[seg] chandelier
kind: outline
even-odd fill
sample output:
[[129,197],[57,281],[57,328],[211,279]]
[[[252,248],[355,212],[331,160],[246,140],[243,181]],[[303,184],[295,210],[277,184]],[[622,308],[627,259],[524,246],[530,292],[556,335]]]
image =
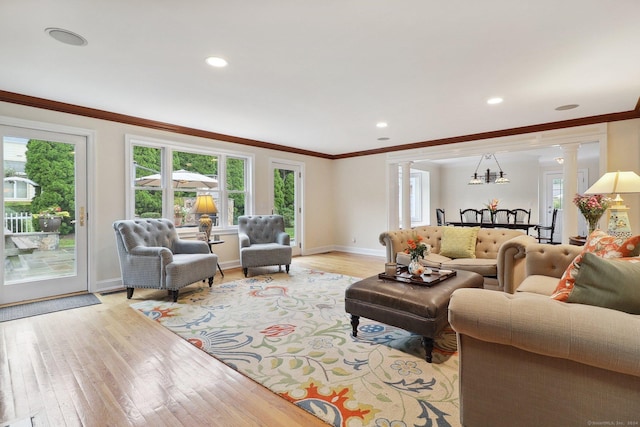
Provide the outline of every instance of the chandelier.
[[[509,179],[505,177],[505,174],[501,168],[495,154],[483,154],[480,159],[471,180],[467,183],[470,185],[477,185],[486,183],[490,183],[503,184],[510,183]],[[492,157],[499,169],[499,172],[492,172],[488,167],[484,174],[480,176],[478,175],[478,171],[483,159],[491,161]]]

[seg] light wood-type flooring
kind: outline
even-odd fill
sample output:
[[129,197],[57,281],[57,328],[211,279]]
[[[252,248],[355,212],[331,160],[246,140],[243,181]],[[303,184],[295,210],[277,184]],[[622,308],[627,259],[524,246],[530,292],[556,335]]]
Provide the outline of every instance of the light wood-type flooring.
[[[136,289],[132,300],[127,300],[125,291],[99,297],[103,304],[0,323],[0,425],[32,417],[34,425],[51,426],[273,426],[327,426],[323,422],[223,364],[156,323],[148,320],[129,307],[129,303],[150,298],[166,299],[166,291]],[[368,277],[384,270],[384,258],[334,252],[294,258],[292,268],[308,268],[360,277]],[[243,278],[241,269],[226,270],[224,279],[217,273],[213,286]],[[251,275],[276,272],[277,267],[252,270]]]

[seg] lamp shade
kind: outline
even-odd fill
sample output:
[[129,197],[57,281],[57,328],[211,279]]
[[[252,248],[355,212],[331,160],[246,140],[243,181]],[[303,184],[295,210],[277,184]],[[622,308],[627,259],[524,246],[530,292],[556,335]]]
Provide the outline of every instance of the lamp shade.
[[217,214],[218,211],[213,198],[209,193],[204,195],[199,195],[197,196],[193,212],[199,214]]
[[632,193],[636,193],[640,192],[640,177],[634,171],[617,171],[606,173],[587,190],[584,194],[609,194]]

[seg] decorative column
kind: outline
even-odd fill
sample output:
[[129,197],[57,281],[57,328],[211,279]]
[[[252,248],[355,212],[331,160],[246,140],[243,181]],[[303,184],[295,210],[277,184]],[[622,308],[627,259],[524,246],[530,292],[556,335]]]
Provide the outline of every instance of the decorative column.
[[411,195],[410,182],[411,161],[401,163],[402,171],[402,229],[411,229],[411,214],[410,199]]
[[399,163],[388,163],[388,177],[387,181],[388,189],[387,188],[389,202],[387,206],[388,212],[388,230],[400,229],[399,205],[400,201],[399,176]]
[[577,180],[578,172],[578,166],[577,155],[580,143],[562,145],[562,149],[564,161],[563,166],[563,193],[562,230],[561,243],[569,243],[569,236],[576,236],[578,233],[578,217],[579,213],[577,207],[573,204],[573,199],[578,189],[578,184]]

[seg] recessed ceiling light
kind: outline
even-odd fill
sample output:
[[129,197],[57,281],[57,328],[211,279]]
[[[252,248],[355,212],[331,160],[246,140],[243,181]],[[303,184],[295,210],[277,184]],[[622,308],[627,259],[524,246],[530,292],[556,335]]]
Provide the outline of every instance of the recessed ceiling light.
[[381,137],[376,139],[379,141],[387,141],[391,138],[387,137]]
[[88,41],[83,37],[79,35],[68,30],[63,29],[59,28],[50,27],[45,29],[46,33],[53,38],[58,41],[69,45],[78,46],[83,46],[88,44]]
[[379,122],[375,125],[379,128],[384,128],[388,127],[388,123],[384,122]]
[[218,57],[212,57],[214,56],[206,58],[206,62],[210,65],[214,67],[220,68],[225,67],[229,64],[228,63],[225,59]]
[[568,110],[577,108],[580,105],[578,104],[568,104],[566,105],[560,106],[555,108],[555,110],[560,111]]
[[487,100],[487,104],[492,105],[499,104],[503,102],[503,98],[499,97],[492,97],[494,98],[490,98]]

